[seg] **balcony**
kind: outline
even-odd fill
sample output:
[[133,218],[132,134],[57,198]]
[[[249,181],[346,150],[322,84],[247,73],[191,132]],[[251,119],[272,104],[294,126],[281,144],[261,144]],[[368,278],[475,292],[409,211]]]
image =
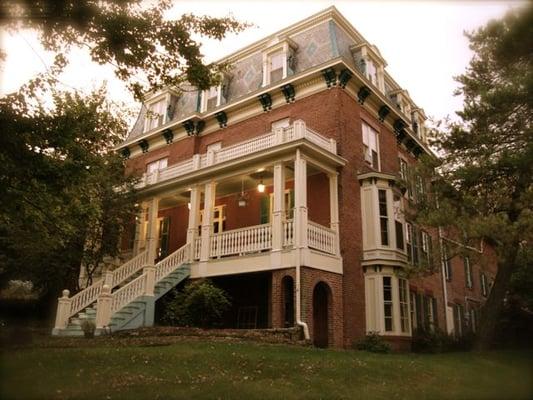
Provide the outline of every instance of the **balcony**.
[[260,136],[226,147],[216,150],[209,151],[203,154],[196,154],[189,159],[149,174],[145,173],[142,177],[140,182],[136,186],[137,189],[141,189],[160,183],[167,182],[184,177],[195,172],[207,171],[211,167],[218,166],[222,166],[232,161],[240,159],[244,157],[253,157],[269,151],[274,152],[284,146],[300,142],[308,144],[316,148],[320,151],[324,151],[337,156],[337,148],[335,139],[328,139],[308,128],[303,121],[299,120],[294,122],[292,126],[285,128],[281,128]]

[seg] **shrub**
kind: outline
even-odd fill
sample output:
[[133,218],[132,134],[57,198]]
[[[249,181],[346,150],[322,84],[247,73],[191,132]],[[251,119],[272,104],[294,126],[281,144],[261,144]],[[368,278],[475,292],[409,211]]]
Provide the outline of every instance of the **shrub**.
[[188,283],[182,291],[174,290],[171,299],[166,303],[162,321],[170,325],[183,326],[192,326],[204,328],[209,328],[219,326],[222,320],[223,314],[228,310],[231,305],[229,297],[224,290],[215,286],[208,280],[199,280]]
[[468,350],[471,348],[473,336],[469,334],[458,338],[448,334],[440,330],[436,329],[434,332],[425,330],[418,330],[414,331],[412,339],[412,352],[429,353],[436,353],[454,351],[463,351]]
[[95,333],[96,325],[95,327],[95,322],[91,320],[83,320],[81,327],[84,333],[85,338],[93,338]]
[[375,332],[372,332],[365,337],[365,338],[360,341],[356,343],[355,347],[359,350],[367,351],[377,353],[390,353],[391,349],[388,343],[387,344],[379,334]]

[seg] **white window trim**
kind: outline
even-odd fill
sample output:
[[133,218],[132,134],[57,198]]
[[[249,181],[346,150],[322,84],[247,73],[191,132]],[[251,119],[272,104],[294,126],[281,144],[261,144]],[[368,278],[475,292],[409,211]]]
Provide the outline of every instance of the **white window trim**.
[[270,81],[270,61],[272,56],[278,52],[282,52],[283,58],[283,67],[282,80],[288,76],[288,59],[291,49],[295,47],[295,45],[290,43],[288,39],[286,39],[264,50],[263,55],[263,79],[262,86],[264,87],[269,85],[273,82]]
[[[380,153],[379,136],[379,132],[375,129],[369,124],[363,120],[362,123],[362,140],[363,146],[367,147],[368,151],[364,151],[363,154],[364,161],[368,164],[373,168],[372,150],[375,150],[377,154],[377,170],[381,172],[381,160]],[[375,144],[376,148],[374,149],[371,148],[370,143],[365,143],[365,127],[367,127],[366,131],[370,134],[373,134],[375,139]]]
[[165,102],[164,103],[163,110],[163,119],[161,124],[155,127],[149,129],[149,120],[152,118],[148,118],[148,114],[145,117],[144,120],[143,132],[145,133],[153,130],[158,129],[163,126],[167,123],[167,108],[170,103],[171,95],[169,92],[158,95],[146,102],[147,114],[150,109],[150,107],[161,101]]
[[[208,96],[210,89],[206,89],[201,92],[200,112],[207,112]],[[216,86],[217,90],[217,99],[216,103],[215,108],[220,106],[221,105],[222,95],[222,84],[220,84]]]

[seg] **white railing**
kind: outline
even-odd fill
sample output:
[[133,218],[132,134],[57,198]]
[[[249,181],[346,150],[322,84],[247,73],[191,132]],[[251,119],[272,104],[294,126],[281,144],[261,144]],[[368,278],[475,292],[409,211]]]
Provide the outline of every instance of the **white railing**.
[[305,139],[326,150],[336,154],[336,142],[332,139],[328,139],[313,131],[305,127],[304,121],[294,121],[299,123],[299,128],[295,130],[296,124],[283,129],[279,138],[274,131],[218,150],[215,150],[208,154],[196,155],[189,159],[161,170],[146,175],[136,187],[139,188],[178,177],[199,169],[205,168],[211,165],[221,163],[270,148],[277,145],[290,142],[301,139]]
[[294,243],[294,224],[293,220],[288,220],[283,223],[283,246],[285,247],[292,246]]
[[263,224],[224,232],[212,235],[210,239],[210,257],[219,257],[231,255],[238,255],[270,249],[272,246],[272,233],[270,224]]
[[308,237],[308,246],[317,250],[334,255],[336,252],[335,247],[335,243],[336,235],[334,231],[329,228],[323,226],[308,220],[308,227],[307,231]]
[[336,145],[334,141],[329,139],[324,138],[324,137],[308,128],[306,130],[305,137],[310,141],[321,147],[326,149],[334,153],[336,153]]
[[95,282],[95,283],[79,292],[75,295],[70,298],[70,310],[67,317],[68,318],[74,315],[91,304],[96,301],[102,289],[104,282],[102,278]]
[[115,270],[113,272],[113,277],[111,289],[116,286],[123,282],[143,268],[147,264],[148,260],[148,250],[145,250],[137,255]]
[[137,298],[145,294],[146,279],[147,275],[144,273],[121,288],[111,294],[111,314],[119,310],[126,305]]
[[155,281],[157,282],[164,278],[173,271],[184,263],[188,261],[189,247],[190,245],[186,244],[180,248],[159,262],[155,266]]
[[193,255],[193,259],[196,260],[200,259],[201,248],[201,244],[202,240],[201,237],[195,237],[194,242],[193,248],[194,250]]

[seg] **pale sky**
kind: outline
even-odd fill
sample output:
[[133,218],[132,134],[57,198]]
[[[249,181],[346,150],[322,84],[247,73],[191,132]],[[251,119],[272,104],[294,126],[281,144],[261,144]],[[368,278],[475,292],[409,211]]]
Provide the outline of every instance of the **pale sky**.
[[[316,1],[232,1],[176,1],[169,17],[187,13],[222,17],[230,14],[240,20],[249,22],[256,25],[237,35],[232,35],[221,41],[205,41],[202,49],[206,62],[214,61],[330,6],[334,5],[369,42],[376,45],[388,64],[387,70],[402,87],[408,90],[413,100],[426,111],[427,115],[439,119],[448,115],[452,116],[461,106],[461,99],[453,96],[453,91],[457,86],[452,77],[464,72],[472,55],[462,31],[470,31],[483,25],[491,19],[502,17],[509,8],[519,6],[525,2],[495,1]],[[23,31],[12,34],[2,33],[2,46],[7,55],[7,60],[1,67],[0,94],[12,92],[29,79],[52,64],[53,55],[44,51],[33,31]],[[132,97],[121,82],[114,76],[112,67],[93,64],[85,50],[71,51],[71,63],[61,78],[65,89],[74,88],[85,92],[107,80],[109,95],[114,99],[124,101],[132,107],[136,107]]]

